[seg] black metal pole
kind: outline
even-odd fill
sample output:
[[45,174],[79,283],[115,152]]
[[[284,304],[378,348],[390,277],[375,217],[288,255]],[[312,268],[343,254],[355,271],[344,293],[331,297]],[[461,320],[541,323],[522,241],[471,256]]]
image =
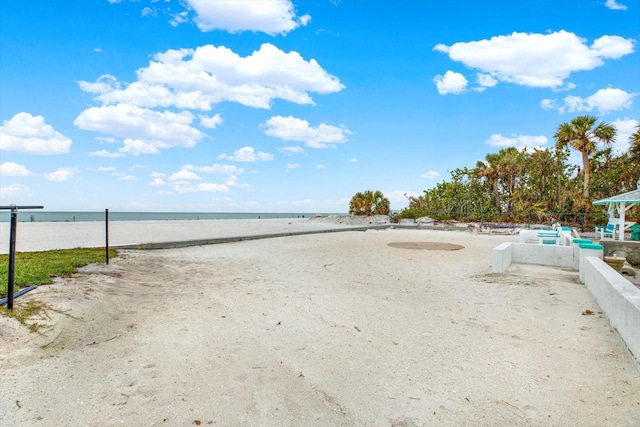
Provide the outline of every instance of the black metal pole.
[[15,266],[15,248],[17,225],[17,217],[18,213],[15,205],[11,205],[10,237],[9,246],[9,255],[8,278],[7,301],[7,308],[11,311],[13,310],[14,288]]
[[109,263],[109,210],[105,208],[105,237],[106,243],[105,245],[106,261],[107,266]]
[[7,295],[7,307],[9,310],[13,310],[14,289],[15,267],[15,252],[18,216],[18,209],[42,209],[44,206],[21,206],[12,205],[8,206],[0,206],[0,210],[11,209],[10,235],[9,248],[8,282]]

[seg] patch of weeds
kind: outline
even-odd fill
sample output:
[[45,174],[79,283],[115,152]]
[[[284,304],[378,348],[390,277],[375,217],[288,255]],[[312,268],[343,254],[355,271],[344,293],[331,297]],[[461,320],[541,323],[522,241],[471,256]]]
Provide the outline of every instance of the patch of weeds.
[[54,312],[62,314],[66,314],[63,311],[56,309],[47,303],[36,299],[30,299],[14,306],[12,312],[5,307],[1,309],[2,314],[14,318],[31,331],[40,334],[45,330],[50,329],[50,326],[43,323],[38,322],[38,320],[43,321],[52,320],[48,312]]

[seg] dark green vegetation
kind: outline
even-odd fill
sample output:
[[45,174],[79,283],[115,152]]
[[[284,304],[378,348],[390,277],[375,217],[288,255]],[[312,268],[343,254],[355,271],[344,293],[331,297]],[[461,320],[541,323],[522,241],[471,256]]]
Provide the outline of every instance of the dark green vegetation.
[[[75,248],[77,249],[56,250],[37,252],[16,252],[14,280],[14,290],[16,291],[20,288],[32,285],[48,284],[52,283],[52,277],[68,277],[75,273],[79,267],[93,263],[105,262],[105,250],[98,248]],[[0,255],[0,296],[6,296],[8,283],[8,254]],[[117,256],[117,250],[111,249],[108,257],[113,258]]]
[[[478,161],[475,168],[463,168],[452,171],[450,180],[442,182],[418,197],[409,197],[409,207],[403,210],[396,218],[418,218],[424,216],[442,220],[515,222],[526,223],[530,221],[541,222],[556,220],[569,224],[587,226],[606,223],[606,207],[592,205],[593,201],[636,189],[640,174],[640,124],[629,139],[629,150],[615,155],[610,146],[615,140],[616,130],[613,125],[598,122],[593,116],[578,116],[569,122],[560,124],[555,133],[555,147],[548,149],[521,150],[513,147],[505,148],[496,153],[487,154],[484,161]],[[571,148],[582,154],[583,165],[578,167],[567,164]],[[640,222],[640,213],[633,209],[628,215],[633,215],[633,220]]]
[[349,214],[358,215],[365,215],[369,216],[374,215],[388,215],[390,211],[390,204],[389,199],[385,197],[381,191],[368,191],[356,193],[352,198],[349,205]]

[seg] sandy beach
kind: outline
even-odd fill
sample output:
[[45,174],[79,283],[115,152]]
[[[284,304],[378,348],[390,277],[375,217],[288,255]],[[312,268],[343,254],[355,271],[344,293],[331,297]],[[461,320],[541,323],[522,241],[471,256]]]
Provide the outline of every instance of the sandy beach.
[[[632,357],[585,287],[578,283],[576,272],[543,266],[513,265],[504,275],[491,274],[491,249],[504,241],[516,241],[518,237],[475,234],[465,231],[390,229],[283,237],[167,250],[142,251],[126,250],[108,265],[87,265],[77,276],[38,288],[16,302],[21,303],[33,297],[53,306],[38,334],[29,332],[12,319],[0,316],[0,426],[108,426],[123,425],[188,426],[192,425],[321,426],[637,426],[640,419],[640,371]],[[155,230],[141,224],[112,224],[112,244],[144,243],[150,235],[157,241],[229,236],[240,233],[266,234],[283,230],[346,227],[340,224],[288,219],[277,223],[230,221],[216,221],[216,231],[195,221]],[[19,224],[19,250],[34,250],[39,246],[102,246],[98,243],[47,236],[38,224]],[[56,224],[47,231],[59,237],[66,224]]]

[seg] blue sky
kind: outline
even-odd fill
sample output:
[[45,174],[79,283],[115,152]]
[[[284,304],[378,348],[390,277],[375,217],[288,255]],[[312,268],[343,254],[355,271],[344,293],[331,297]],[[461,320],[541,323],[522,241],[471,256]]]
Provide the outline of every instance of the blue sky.
[[594,115],[618,128],[615,150],[627,150],[629,136],[640,117],[637,97],[640,92],[640,2],[636,0],[437,1],[291,0],[59,0],[2,0],[0,12],[0,204],[43,204],[47,210],[270,212],[347,212],[350,197],[358,191],[380,190],[390,199],[393,210],[407,207],[406,195],[418,195],[449,177],[449,170],[469,166],[504,147],[552,147],[556,125],[582,114]]

